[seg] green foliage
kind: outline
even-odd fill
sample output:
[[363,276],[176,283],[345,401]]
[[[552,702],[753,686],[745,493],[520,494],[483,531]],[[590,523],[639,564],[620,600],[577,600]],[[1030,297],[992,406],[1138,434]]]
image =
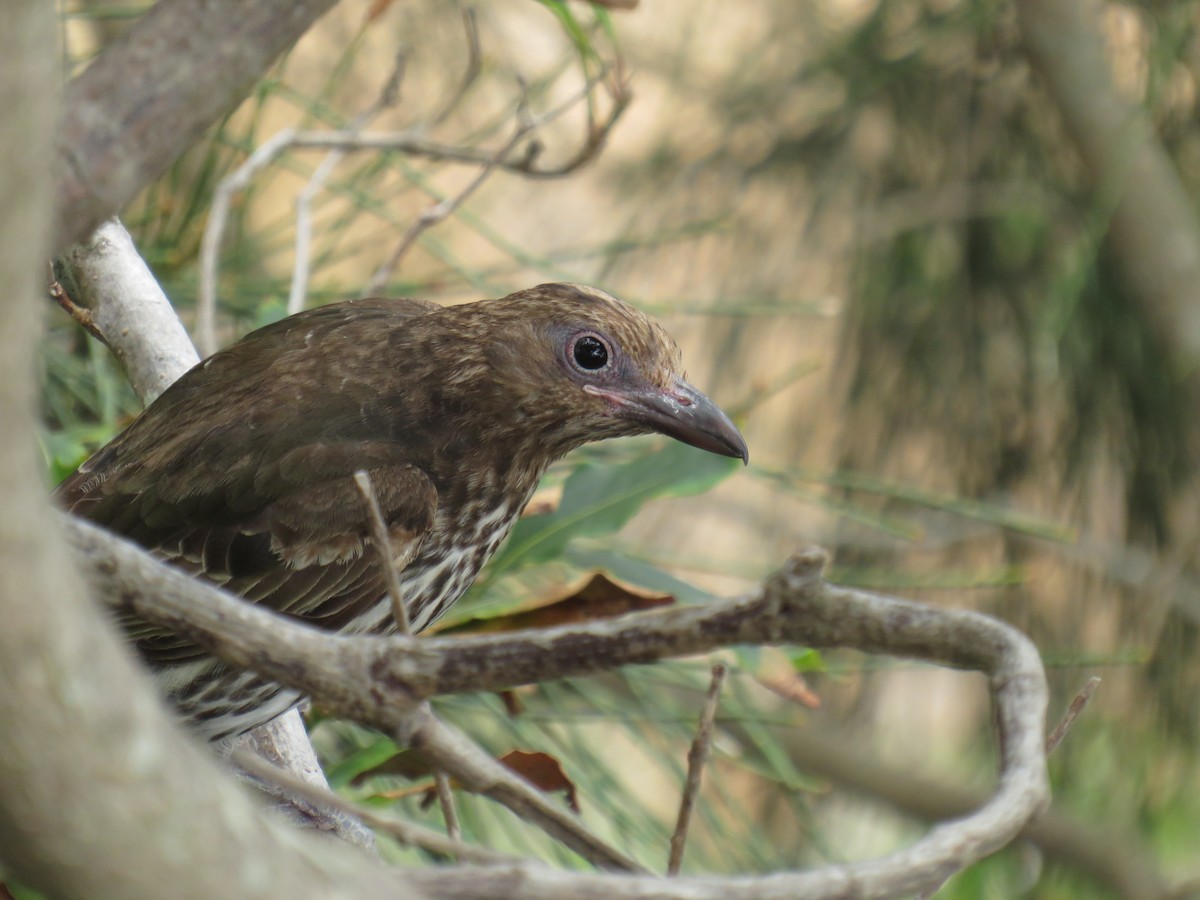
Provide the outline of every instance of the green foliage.
[[658,449],[622,464],[603,466],[585,463],[574,470],[564,484],[561,502],[553,512],[524,518],[517,523],[505,545],[489,566],[488,579],[522,566],[547,562],[561,557],[572,540],[614,533],[627,524],[648,501],[661,497],[676,497],[706,491],[734,472],[741,465],[738,461],[701,452],[676,442],[667,442]]

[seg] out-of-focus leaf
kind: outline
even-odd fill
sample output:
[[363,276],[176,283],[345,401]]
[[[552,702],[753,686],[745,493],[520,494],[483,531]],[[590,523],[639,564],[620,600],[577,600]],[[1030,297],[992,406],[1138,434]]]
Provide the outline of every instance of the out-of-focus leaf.
[[735,460],[705,453],[672,441],[661,449],[622,465],[601,467],[586,465],[580,467],[567,479],[558,509],[549,515],[526,517],[517,523],[507,543],[489,566],[489,578],[519,566],[541,563],[561,556],[568,543],[575,538],[596,536],[618,531],[650,500],[667,496],[680,496],[703,492],[729,476],[739,464]]
[[532,607],[497,616],[473,618],[444,629],[441,633],[488,633],[551,627],[619,616],[628,613],[672,604],[675,600],[671,595],[634,590],[611,579],[598,571],[585,582],[550,600],[536,602]]
[[565,558],[575,566],[585,569],[601,569],[625,582],[649,589],[671,594],[681,605],[692,605],[717,599],[716,595],[678,578],[650,562],[604,547],[590,547],[581,543],[568,548]]
[[392,753],[369,768],[361,770],[354,775],[350,783],[357,785],[362,783],[367,779],[383,775],[398,776],[411,780],[415,780],[433,775],[434,768],[423,754],[413,749],[397,750],[393,744]]
[[758,682],[777,695],[812,710],[819,710],[823,706],[820,696],[808,686],[802,675],[795,671],[785,674],[761,675],[757,677]]
[[[545,792],[563,791],[569,807],[576,813],[580,812],[576,787],[566,775],[561,763],[554,757],[541,751],[512,750],[500,757],[499,761],[509,769]],[[433,768],[425,757],[416,751],[407,750],[396,754],[376,767],[355,777],[354,783],[358,784],[370,777],[381,775],[396,775],[412,780],[432,776]],[[422,806],[430,805],[436,797],[435,788],[422,785],[378,792],[377,796],[394,800],[420,794],[424,795]],[[451,787],[461,789],[462,785],[455,779],[451,779]]]
[[827,672],[827,666],[820,651],[810,648],[798,650],[790,656],[790,661],[793,668],[797,673],[810,672]]
[[399,754],[397,746],[390,740],[382,738],[340,759],[334,765],[326,765],[325,772],[329,784],[334,788],[357,782],[367,773],[372,772]]
[[540,789],[547,792],[562,791],[565,795],[568,805],[574,812],[579,813],[580,809],[575,785],[567,776],[559,761],[547,753],[515,750],[504,755],[500,761],[512,770]]

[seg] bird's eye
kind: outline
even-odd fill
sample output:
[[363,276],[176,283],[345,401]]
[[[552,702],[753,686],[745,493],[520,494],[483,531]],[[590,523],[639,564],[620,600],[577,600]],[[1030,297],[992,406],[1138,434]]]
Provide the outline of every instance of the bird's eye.
[[579,368],[585,371],[593,372],[603,369],[609,364],[610,358],[609,348],[603,340],[596,336],[591,334],[581,336],[575,340],[572,350],[572,356],[575,363]]

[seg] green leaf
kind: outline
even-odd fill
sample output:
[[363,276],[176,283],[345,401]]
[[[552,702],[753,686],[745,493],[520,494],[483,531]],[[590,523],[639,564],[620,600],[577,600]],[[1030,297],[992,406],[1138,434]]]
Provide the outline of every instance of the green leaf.
[[827,672],[828,668],[819,650],[809,648],[798,650],[790,655],[790,661],[795,671],[800,673],[811,672]]
[[737,460],[701,452],[675,441],[660,449],[621,465],[609,466],[581,465],[566,481],[558,509],[551,513],[522,519],[516,525],[508,541],[489,567],[489,578],[515,568],[549,561],[560,557],[570,541],[580,537],[593,537],[618,531],[650,500],[667,496],[681,496],[703,492],[728,477],[738,465]]
[[377,767],[401,751],[396,744],[385,738],[381,738],[368,745],[346,755],[334,764],[326,766],[325,774],[330,786],[336,789],[348,785],[357,775]]

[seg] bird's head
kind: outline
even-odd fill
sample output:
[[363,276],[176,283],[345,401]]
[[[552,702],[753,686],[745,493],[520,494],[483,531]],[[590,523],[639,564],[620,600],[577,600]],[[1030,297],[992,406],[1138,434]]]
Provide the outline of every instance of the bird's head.
[[735,425],[721,409],[682,376],[679,349],[663,328],[638,310],[597,289],[573,284],[545,284],[495,300],[473,305],[488,323],[487,364],[505,391],[513,412],[542,428],[556,455],[596,439],[658,432],[709,452],[748,460],[747,445]]

